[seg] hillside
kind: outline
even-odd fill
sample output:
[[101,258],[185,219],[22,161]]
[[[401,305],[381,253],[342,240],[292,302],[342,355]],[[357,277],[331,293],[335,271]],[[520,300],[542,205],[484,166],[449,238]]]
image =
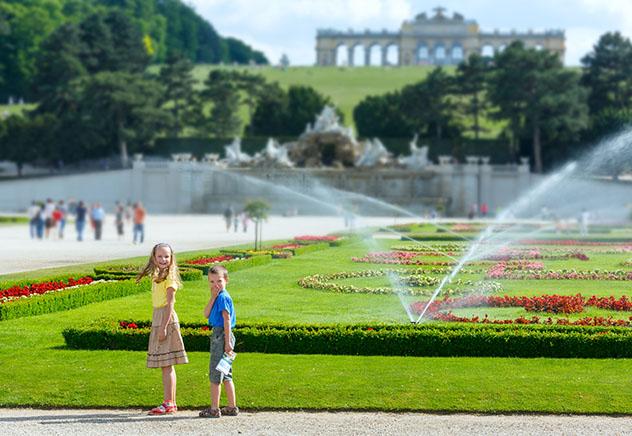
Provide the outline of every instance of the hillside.
[[[263,75],[268,81],[277,82],[284,88],[294,85],[307,85],[330,97],[343,113],[347,124],[353,124],[353,107],[367,95],[378,95],[397,90],[408,84],[414,83],[421,80],[431,71],[432,67],[360,67],[356,68],[314,67],[291,67],[285,70],[276,67],[264,66],[256,66],[254,67],[229,67],[240,69],[247,68],[249,72]],[[211,69],[220,67],[209,65],[197,65],[194,71],[195,78],[200,82],[204,80]]]

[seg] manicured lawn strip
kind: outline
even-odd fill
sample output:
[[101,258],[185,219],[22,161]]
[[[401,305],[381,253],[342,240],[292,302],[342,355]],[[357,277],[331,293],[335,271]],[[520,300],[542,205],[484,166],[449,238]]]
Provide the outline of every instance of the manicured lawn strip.
[[[622,377],[632,371],[632,360],[459,358],[366,357],[306,355],[293,356],[241,353],[235,363],[234,372],[239,404],[244,409],[404,410],[496,413],[501,412],[586,413],[629,413],[630,384],[622,382]],[[103,352],[51,350],[46,352],[31,352],[32,363],[8,377],[0,378],[0,406],[67,407],[153,407],[162,399],[159,371],[144,368],[145,353],[116,351]],[[182,408],[199,408],[208,406],[208,353],[189,353],[190,364],[177,367],[178,381],[178,405]],[[0,355],[6,368],[20,368],[25,359],[2,351]]]

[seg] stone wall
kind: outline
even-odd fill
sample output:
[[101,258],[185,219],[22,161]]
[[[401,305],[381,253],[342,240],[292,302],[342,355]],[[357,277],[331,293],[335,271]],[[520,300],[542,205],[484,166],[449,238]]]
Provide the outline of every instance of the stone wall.
[[[307,214],[331,214],[340,206],[351,207],[359,213],[382,215],[397,213],[396,206],[420,215],[433,208],[445,211],[448,215],[465,215],[472,204],[488,203],[490,211],[507,205],[530,187],[535,180],[526,162],[521,165],[489,165],[489,158],[469,157],[466,164],[452,165],[449,157],[441,157],[438,165],[430,165],[422,170],[414,171],[399,169],[342,169],[320,168],[301,169],[241,168],[222,169],[205,163],[181,161],[147,162],[135,161],[133,169],[68,176],[60,176],[0,182],[0,209],[4,211],[25,210],[32,199],[43,200],[50,197],[55,200],[72,198],[90,203],[99,201],[110,211],[116,201],[142,201],[151,213],[220,213],[229,203],[237,209],[253,198],[264,198],[274,206],[273,213],[284,213],[295,210]],[[393,205],[387,207],[379,202]]]

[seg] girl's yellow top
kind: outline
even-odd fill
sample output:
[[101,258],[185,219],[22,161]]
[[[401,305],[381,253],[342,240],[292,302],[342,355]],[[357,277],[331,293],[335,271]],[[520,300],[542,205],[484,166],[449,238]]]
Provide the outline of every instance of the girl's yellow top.
[[173,278],[168,276],[166,279],[159,283],[152,280],[152,306],[155,308],[159,308],[163,307],[167,305],[167,289],[171,287],[172,288],[177,291],[178,287],[177,282]]

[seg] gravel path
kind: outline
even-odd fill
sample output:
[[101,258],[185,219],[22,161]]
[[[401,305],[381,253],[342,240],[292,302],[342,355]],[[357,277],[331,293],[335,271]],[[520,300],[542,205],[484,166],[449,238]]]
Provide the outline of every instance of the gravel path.
[[113,435],[126,434],[143,435],[166,434],[210,434],[277,435],[482,435],[619,435],[632,434],[632,417],[520,415],[468,415],[464,414],[436,415],[417,413],[395,414],[391,413],[341,412],[337,413],[317,412],[270,412],[242,413],[237,417],[224,417],[215,420],[198,418],[196,411],[181,411],[175,416],[151,417],[138,410],[58,410],[0,409],[0,434],[7,435],[21,434],[72,435]]

